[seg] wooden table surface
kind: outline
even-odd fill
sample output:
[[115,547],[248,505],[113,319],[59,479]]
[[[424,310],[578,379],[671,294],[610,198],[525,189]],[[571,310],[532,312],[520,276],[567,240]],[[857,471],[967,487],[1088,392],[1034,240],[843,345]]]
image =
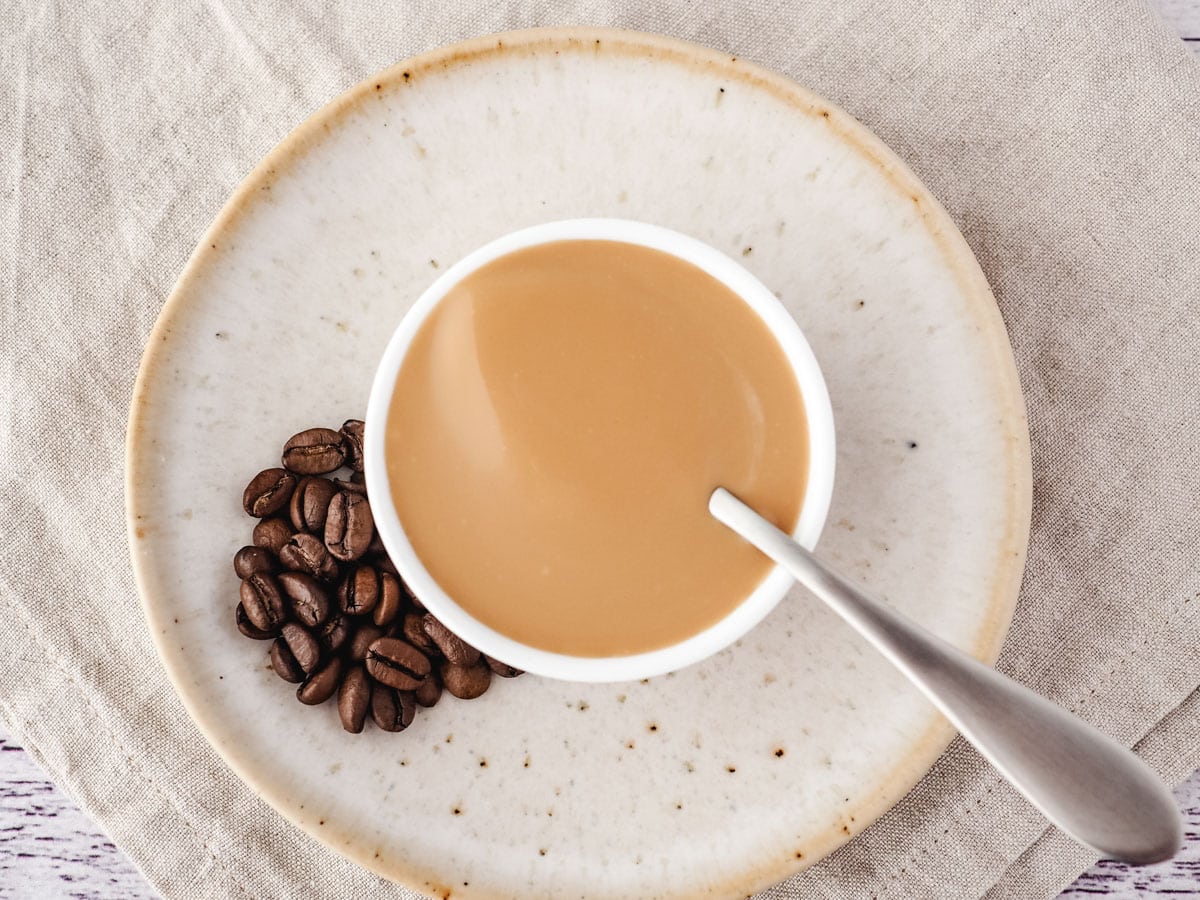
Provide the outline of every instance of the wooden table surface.
[[[95,900],[141,900],[158,896],[127,858],[63,791],[51,783],[30,757],[0,729],[0,898],[51,900],[59,898],[85,898]],[[1175,795],[1185,816],[1186,845],[1174,860],[1154,866],[1133,868],[1105,859],[1086,872],[1060,896],[1059,900],[1077,900],[1103,895],[1109,900],[1169,896],[1176,900],[1200,900],[1200,771],[1176,789]],[[1151,0],[1198,56],[1200,56],[1200,0]]]

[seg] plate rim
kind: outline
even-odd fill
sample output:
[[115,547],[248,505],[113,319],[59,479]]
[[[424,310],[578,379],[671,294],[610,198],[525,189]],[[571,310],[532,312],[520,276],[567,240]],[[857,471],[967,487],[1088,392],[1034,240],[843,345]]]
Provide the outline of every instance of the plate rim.
[[[581,51],[590,45],[598,53],[615,46],[619,52],[723,73],[771,94],[803,115],[817,116],[911,199],[921,222],[959,282],[959,292],[970,301],[966,312],[986,335],[991,357],[982,359],[993,370],[1006,430],[1006,459],[1009,471],[1007,533],[997,540],[1002,549],[988,607],[981,615],[980,635],[971,653],[990,666],[996,662],[1014,614],[1024,573],[1032,516],[1032,459],[1026,407],[1006,326],[980,265],[952,218],[901,158],[848,112],[787,76],[734,55],[668,35],[617,27],[535,27],[494,33],[436,47],[400,61],[354,84],[302,120],[252,168],[229,196],[193,250],[163,304],[145,343],[131,397],[124,444],[124,495],[127,543],[139,601],[159,660],[192,721],[208,743],[245,786],[283,818],[332,851],[379,876],[423,894],[436,887],[416,860],[373,858],[364,845],[335,846],[334,835],[286,804],[282,791],[256,781],[207,726],[210,714],[190,697],[183,674],[183,661],[165,641],[139,548],[141,533],[137,486],[140,474],[138,438],[144,429],[143,417],[172,324],[200,270],[210,261],[221,236],[266,185],[358,104],[385,87],[417,84],[424,73],[495,56],[556,48]],[[731,895],[760,890],[808,868],[854,838],[889,811],[926,775],[958,732],[931,707],[929,724],[908,750],[846,814],[846,822],[810,838],[802,856],[751,860],[747,868],[708,886],[710,894]],[[468,896],[500,896],[472,884]]]

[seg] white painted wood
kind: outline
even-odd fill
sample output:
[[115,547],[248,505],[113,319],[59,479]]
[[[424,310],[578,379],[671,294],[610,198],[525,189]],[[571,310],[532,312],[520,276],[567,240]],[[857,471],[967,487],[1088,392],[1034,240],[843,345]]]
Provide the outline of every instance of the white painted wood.
[[30,756],[0,731],[0,898],[51,900],[80,897],[90,900],[150,900],[158,896],[124,854],[114,846],[93,821],[47,778]]
[[1200,53],[1200,47],[1196,46],[1200,41],[1200,0],[1153,0],[1154,4],[1164,18],[1183,38],[1191,43],[1196,51]]

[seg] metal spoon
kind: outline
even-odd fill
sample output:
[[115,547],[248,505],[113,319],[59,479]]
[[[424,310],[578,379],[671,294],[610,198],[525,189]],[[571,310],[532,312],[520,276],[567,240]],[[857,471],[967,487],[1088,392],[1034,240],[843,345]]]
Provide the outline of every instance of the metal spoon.
[[1169,790],[1136,755],[1070,713],[959,650],[882,604],[818,559],[722,487],[708,501],[711,514],[780,565],[848,622],[916,685],[953,724],[1022,793],[1064,832],[1103,854],[1137,864],[1153,863],[1173,857],[1182,842],[1181,818]]

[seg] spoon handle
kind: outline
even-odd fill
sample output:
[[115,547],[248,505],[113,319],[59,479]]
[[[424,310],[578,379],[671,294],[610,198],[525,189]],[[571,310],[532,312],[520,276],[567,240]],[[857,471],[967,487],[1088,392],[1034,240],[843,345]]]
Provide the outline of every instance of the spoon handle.
[[818,559],[725,489],[719,487],[708,502],[711,514],[780,565],[854,627],[918,687],[953,724],[1020,792],[1065,832],[1103,854],[1138,864],[1160,862],[1174,855],[1182,841],[1181,818],[1170,792],[1144,762],[1131,752],[1075,716],[947,643],[884,605]]

